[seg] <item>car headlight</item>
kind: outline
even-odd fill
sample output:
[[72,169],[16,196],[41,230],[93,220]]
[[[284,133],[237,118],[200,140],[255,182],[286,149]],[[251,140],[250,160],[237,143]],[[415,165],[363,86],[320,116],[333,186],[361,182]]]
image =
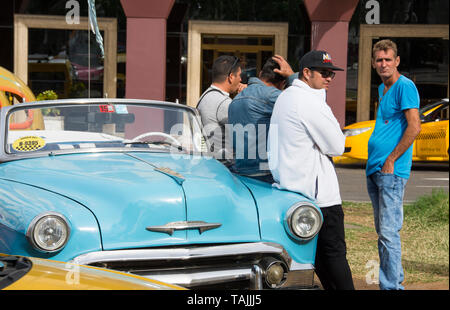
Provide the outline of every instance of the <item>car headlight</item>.
[[358,135],[367,131],[371,129],[373,127],[367,127],[363,128],[347,129],[342,130],[345,137],[354,136]]
[[295,238],[300,240],[305,241],[309,240],[315,237],[319,231],[322,225],[322,217],[319,210],[311,204],[307,202],[302,202],[296,204],[290,208],[286,214],[285,222],[285,226],[290,235]]
[[68,223],[64,216],[58,213],[50,212],[48,213],[40,214],[33,219],[28,228],[27,233],[28,240],[29,240],[33,247],[42,252],[54,252],[62,249],[68,241],[70,233],[70,228]]

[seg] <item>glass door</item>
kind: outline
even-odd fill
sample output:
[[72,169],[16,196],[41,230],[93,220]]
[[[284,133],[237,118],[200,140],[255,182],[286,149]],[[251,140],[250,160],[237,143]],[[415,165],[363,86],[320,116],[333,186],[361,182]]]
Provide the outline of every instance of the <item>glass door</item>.
[[213,63],[216,58],[222,55],[233,55],[240,58],[242,65],[242,73],[243,83],[247,83],[248,78],[258,76],[259,72],[266,60],[274,54],[274,36],[253,36],[221,35],[202,35],[202,58],[201,62],[202,66],[201,75],[201,93],[211,85],[211,72]]

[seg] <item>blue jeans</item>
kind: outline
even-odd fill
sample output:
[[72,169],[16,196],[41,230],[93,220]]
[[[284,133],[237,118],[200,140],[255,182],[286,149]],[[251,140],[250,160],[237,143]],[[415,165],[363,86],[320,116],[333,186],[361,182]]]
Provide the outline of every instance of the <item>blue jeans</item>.
[[379,280],[380,284],[380,289],[385,290],[393,289],[398,290],[405,289],[402,285],[404,278],[404,274],[401,261],[401,247],[400,232],[403,222],[403,203],[404,189],[408,180],[392,174],[388,174],[378,171],[367,177],[367,189],[373,205],[374,217],[376,231],[378,235],[378,247],[380,262]]

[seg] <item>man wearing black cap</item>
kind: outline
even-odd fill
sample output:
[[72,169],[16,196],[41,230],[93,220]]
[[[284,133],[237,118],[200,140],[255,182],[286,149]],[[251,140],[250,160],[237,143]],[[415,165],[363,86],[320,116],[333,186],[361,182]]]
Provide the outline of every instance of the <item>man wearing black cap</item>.
[[344,219],[338,181],[331,157],[341,155],[344,151],[345,139],[338,122],[326,102],[326,91],[335,75],[335,71],[344,71],[334,66],[330,56],[327,52],[314,50],[304,55],[300,61],[299,79],[294,80],[291,87],[285,90],[277,99],[271,119],[268,142],[269,166],[277,188],[298,192],[314,200],[321,209],[324,219],[323,225],[318,235],[316,259],[315,264],[316,272],[324,289],[350,290],[354,288],[351,271],[346,258],[346,247],[344,229]]

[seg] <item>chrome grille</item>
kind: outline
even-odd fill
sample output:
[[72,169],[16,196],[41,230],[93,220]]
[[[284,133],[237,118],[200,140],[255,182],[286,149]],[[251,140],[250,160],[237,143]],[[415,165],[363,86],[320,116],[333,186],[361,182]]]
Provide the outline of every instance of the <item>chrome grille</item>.
[[308,288],[314,285],[314,273],[312,264],[298,264],[293,262],[285,250],[279,244],[259,242],[261,243],[249,243],[179,247],[107,251],[89,253],[77,257],[73,261],[80,264],[98,266],[131,273],[170,283],[192,288],[237,289],[260,289],[268,287],[264,280],[265,273],[263,261],[272,260],[279,262],[286,266],[285,281],[281,287],[290,288]]

